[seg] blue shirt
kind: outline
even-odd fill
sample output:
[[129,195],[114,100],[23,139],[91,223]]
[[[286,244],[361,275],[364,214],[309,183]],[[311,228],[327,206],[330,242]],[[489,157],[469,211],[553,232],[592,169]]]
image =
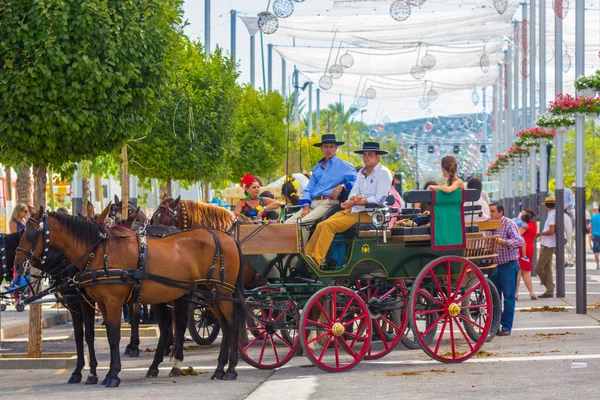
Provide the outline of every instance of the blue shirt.
[[565,188],[564,191],[564,206],[566,206],[567,210],[573,210],[574,208],[575,200],[574,195],[571,189]]
[[600,237],[600,213],[596,213],[591,217],[592,235]]
[[319,196],[331,196],[333,189],[343,183],[347,190],[351,190],[357,177],[356,169],[349,163],[335,156],[326,163],[328,164],[323,169],[323,165],[325,158],[321,159],[313,169],[311,178],[306,188],[304,189],[302,199],[298,202],[302,206],[310,205],[314,197]]

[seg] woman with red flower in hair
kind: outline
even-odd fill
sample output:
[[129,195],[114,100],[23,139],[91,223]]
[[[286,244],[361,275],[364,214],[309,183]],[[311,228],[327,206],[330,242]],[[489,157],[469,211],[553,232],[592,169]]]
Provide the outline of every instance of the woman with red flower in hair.
[[249,174],[245,174],[241,180],[241,185],[245,192],[246,198],[238,201],[235,207],[234,213],[239,220],[248,221],[262,220],[266,211],[272,210],[276,210],[283,205],[280,201],[264,197],[259,197],[260,189],[260,185],[253,175]]

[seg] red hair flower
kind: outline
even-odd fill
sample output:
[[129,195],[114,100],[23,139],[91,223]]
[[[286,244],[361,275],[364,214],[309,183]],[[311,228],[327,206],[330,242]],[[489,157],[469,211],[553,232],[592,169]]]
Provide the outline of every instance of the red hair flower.
[[249,187],[250,187],[255,180],[254,176],[250,174],[246,174],[241,178],[241,182],[242,186]]

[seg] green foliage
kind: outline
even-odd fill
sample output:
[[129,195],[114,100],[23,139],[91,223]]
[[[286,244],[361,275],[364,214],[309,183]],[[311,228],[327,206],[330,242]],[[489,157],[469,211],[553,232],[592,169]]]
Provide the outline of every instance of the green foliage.
[[184,40],[180,45],[177,56],[178,68],[175,81],[158,116],[158,121],[146,137],[129,143],[129,172],[141,178],[171,179],[195,182],[201,180],[207,182],[218,181],[228,175],[228,162],[235,150],[233,137],[235,133],[236,123],[234,116],[239,99],[236,81],[238,74],[235,63],[218,48],[207,58],[204,50],[201,44]]
[[2,137],[0,144],[0,160],[13,164],[16,160],[57,166],[95,157],[122,145],[125,140],[146,131],[151,124],[159,106],[159,99],[170,78],[171,45],[180,33],[182,9],[182,0],[96,0],[76,1],[54,0],[5,0],[0,8],[0,130]]
[[268,92],[258,91],[247,85],[240,89],[240,102],[237,112],[237,124],[234,139],[235,145],[238,150],[230,160],[229,164],[231,169],[231,180],[236,182],[246,173],[262,176],[268,175],[276,171],[284,161],[286,156],[286,126],[284,122],[286,112],[283,98],[277,92]]

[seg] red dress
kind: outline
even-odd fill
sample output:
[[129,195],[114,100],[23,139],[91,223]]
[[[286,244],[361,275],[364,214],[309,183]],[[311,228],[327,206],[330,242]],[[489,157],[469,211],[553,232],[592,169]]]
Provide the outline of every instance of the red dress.
[[519,266],[522,271],[532,271],[532,262],[534,250],[535,237],[537,233],[537,224],[532,220],[528,222],[528,228],[522,235],[525,241],[526,245],[526,255],[531,261],[525,261],[519,258]]

